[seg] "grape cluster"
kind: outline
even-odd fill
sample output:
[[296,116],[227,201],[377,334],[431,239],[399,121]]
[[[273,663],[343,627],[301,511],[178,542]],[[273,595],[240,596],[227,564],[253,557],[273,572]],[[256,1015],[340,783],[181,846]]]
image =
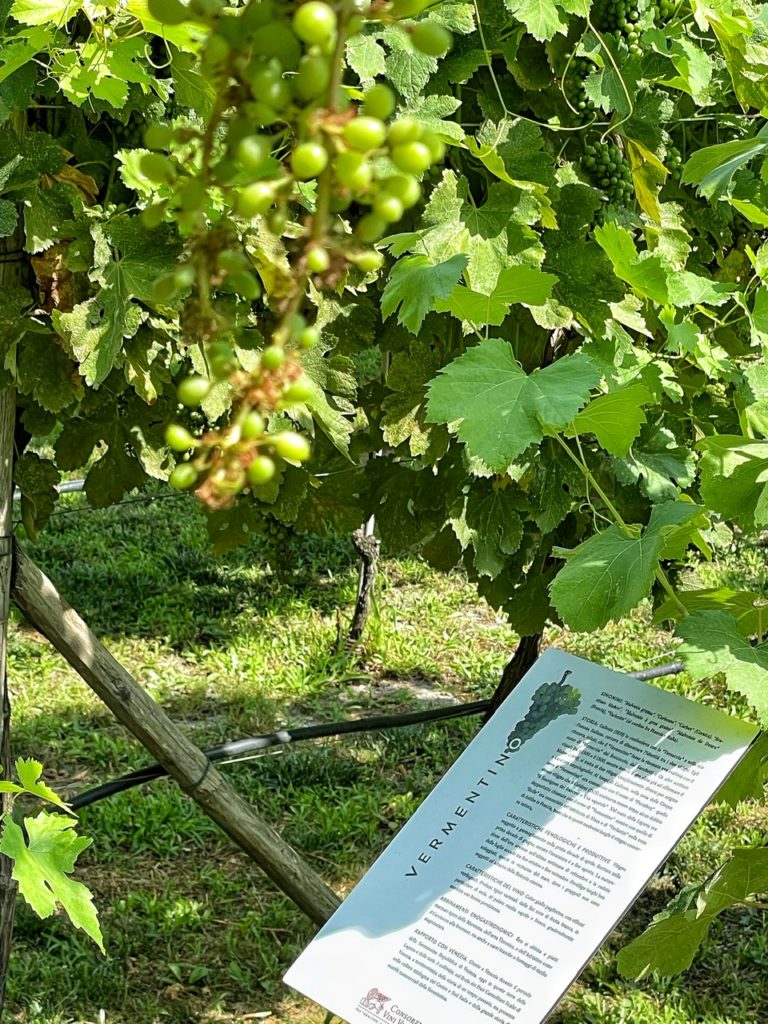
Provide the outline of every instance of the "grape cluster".
[[525,716],[508,735],[507,748],[517,749],[534,736],[549,723],[562,716],[575,714],[580,704],[580,690],[561,681],[545,683],[538,687],[533,695],[531,704]]
[[633,192],[631,170],[622,152],[613,141],[599,141],[585,145],[582,165],[589,178],[607,194],[611,202],[620,203],[628,200]]
[[591,16],[594,24],[599,31],[612,33],[616,38],[624,38],[633,54],[640,55],[642,50],[639,44],[641,31],[639,23],[646,8],[644,0],[595,0],[591,10]]
[[134,116],[132,116],[124,123],[117,121],[110,122],[116,151],[121,149],[134,148],[140,148],[143,143],[143,124],[141,119]]
[[680,5],[676,0],[654,0],[650,9],[653,15],[655,23],[664,23],[671,20]]
[[673,178],[679,178],[683,162],[681,153],[679,149],[673,145],[667,147],[665,163],[668,170]]
[[315,344],[315,329],[296,316],[293,335],[294,348],[287,350],[274,343],[262,350],[258,369],[247,372],[235,369],[235,353],[227,343],[219,341],[208,347],[208,360],[212,379],[198,375],[189,376],[179,383],[178,396],[181,405],[196,409],[205,401],[215,380],[227,379],[233,392],[234,415],[229,425],[222,431],[210,431],[197,438],[181,424],[171,423],[166,430],[166,442],[171,449],[187,457],[171,472],[170,485],[180,490],[195,488],[199,498],[212,508],[228,508],[245,487],[257,488],[268,483],[275,477],[279,462],[284,461],[301,464],[310,457],[310,446],[306,437],[290,430],[268,432],[267,415],[308,401],[313,395],[313,386],[303,373],[296,351]]
[[589,111],[593,106],[587,95],[585,83],[587,78],[595,69],[593,64],[585,57],[573,57],[568,64],[566,73],[563,79],[563,91],[571,106],[580,112]]
[[[292,431],[269,433],[270,414],[306,401],[313,389],[302,375],[298,354],[318,341],[319,332],[299,315],[308,289],[338,288],[351,268],[368,275],[380,269],[384,258],[373,246],[421,197],[420,179],[444,156],[445,146],[439,135],[414,117],[395,117],[397,96],[385,83],[374,83],[356,103],[341,85],[345,42],[373,17],[389,25],[421,15],[430,0],[384,0],[374,5],[333,4],[322,1],[252,0],[236,8],[220,0],[148,0],[149,15],[166,26],[195,21],[207,30],[201,54],[205,73],[218,95],[207,124],[154,124],[146,131],[139,169],[155,194],[142,216],[149,227],[171,219],[187,241],[184,261],[156,282],[153,298],[160,307],[182,302],[179,320],[187,341],[205,350],[211,378],[193,378],[180,384],[180,400],[187,405],[204,401],[212,380],[228,381],[233,401],[233,420],[226,428],[196,437],[178,423],[168,427],[168,445],[187,456],[171,475],[172,485],[192,489],[211,507],[227,507],[245,487],[257,488],[274,477],[280,458],[299,463],[309,457],[308,441]],[[257,368],[246,373],[237,363],[237,333],[246,315],[231,312],[262,299],[263,283],[242,240],[256,222],[281,239],[291,267],[257,317],[268,338]],[[418,51],[436,58],[451,47],[451,34],[439,23],[426,18],[402,26]],[[314,195],[315,211],[305,216],[307,195]]]

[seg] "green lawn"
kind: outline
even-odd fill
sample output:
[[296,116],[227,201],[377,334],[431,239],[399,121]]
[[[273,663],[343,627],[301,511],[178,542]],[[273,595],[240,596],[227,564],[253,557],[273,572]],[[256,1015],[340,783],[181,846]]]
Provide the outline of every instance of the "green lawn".
[[[72,496],[31,553],[120,660],[201,746],[288,726],[427,705],[444,693],[470,700],[490,695],[515,640],[502,620],[483,604],[458,573],[445,578],[412,561],[383,562],[374,617],[357,659],[338,656],[337,609],[348,619],[354,599],[357,569],[349,543],[308,541],[294,545],[290,570],[272,571],[269,550],[257,545],[219,559],[208,551],[203,517],[190,499],[180,498],[93,512]],[[106,937],[106,958],[61,919],[42,922],[20,905],[9,993],[10,1019],[28,1024],[98,1021],[132,1024],[273,1019],[301,1024],[322,1024],[325,1012],[282,986],[281,974],[312,934],[312,927],[171,783],[165,781],[109,799],[82,812],[81,828],[94,842],[83,858],[81,876],[95,893]],[[346,893],[469,740],[479,722],[467,720],[278,749],[223,769],[256,809],[275,825],[339,893]],[[768,815],[762,805],[745,804],[736,812],[719,808],[706,811],[553,1016],[554,1024],[763,1024],[768,1016],[768,931],[765,911],[743,909],[724,914],[690,973],[683,978],[630,984],[617,977],[612,953],[623,940],[637,933],[681,883],[711,870],[732,845],[763,843]],[[11,632],[9,666],[14,702],[14,753],[36,755],[66,795],[146,763],[148,757],[38,635],[17,621]],[[547,641],[615,668],[631,670],[674,655],[643,609],[630,621],[590,639],[552,630]],[[762,551],[752,548],[700,572],[708,583],[746,578],[757,588],[764,573]],[[662,684],[746,715],[745,709],[716,686],[708,688],[678,677]]]

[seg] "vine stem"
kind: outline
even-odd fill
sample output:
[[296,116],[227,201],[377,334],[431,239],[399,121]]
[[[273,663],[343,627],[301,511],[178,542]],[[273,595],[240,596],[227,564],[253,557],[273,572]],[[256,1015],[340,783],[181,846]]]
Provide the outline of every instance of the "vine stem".
[[[578,468],[589,484],[601,498],[616,523],[627,537],[633,537],[632,531],[584,461],[577,457],[558,432],[553,435],[568,456]],[[676,593],[663,569],[659,565],[655,571],[655,577],[669,598],[683,617],[688,616],[688,611]]]

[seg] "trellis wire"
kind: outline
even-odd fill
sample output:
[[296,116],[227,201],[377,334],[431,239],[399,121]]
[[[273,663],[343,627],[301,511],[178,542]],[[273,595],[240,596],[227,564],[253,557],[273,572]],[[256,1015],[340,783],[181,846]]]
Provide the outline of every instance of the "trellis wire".
[[[492,704],[491,699],[396,715],[372,716],[365,718],[287,729],[228,742],[203,751],[211,763],[247,753],[285,744],[364,732],[373,732],[419,724],[482,714],[488,710]],[[71,809],[76,810],[127,790],[165,776],[168,772],[157,763],[136,770],[78,794],[69,803]],[[682,662],[677,661],[628,674],[635,678],[645,681],[682,672],[685,668]]]

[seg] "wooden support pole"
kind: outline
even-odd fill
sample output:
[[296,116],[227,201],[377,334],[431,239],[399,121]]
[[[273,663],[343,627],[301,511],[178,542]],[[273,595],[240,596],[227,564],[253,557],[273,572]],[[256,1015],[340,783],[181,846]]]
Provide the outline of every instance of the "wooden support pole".
[[34,627],[46,637],[137,739],[199,805],[315,923],[323,924],[339,905],[339,899],[323,881],[275,831],[255,814],[247,803],[133,678],[116,660],[80,617],[62,598],[53,584],[18,545],[14,545],[11,598]]
[[[10,727],[11,711],[6,670],[7,634],[10,600],[12,508],[14,439],[16,396],[13,388],[0,389],[0,762],[4,776],[8,776],[11,768]],[[3,1016],[6,983],[11,951],[17,887],[12,877],[13,861],[0,854],[0,1020]],[[10,794],[0,794],[0,809],[4,812],[10,808]]]

